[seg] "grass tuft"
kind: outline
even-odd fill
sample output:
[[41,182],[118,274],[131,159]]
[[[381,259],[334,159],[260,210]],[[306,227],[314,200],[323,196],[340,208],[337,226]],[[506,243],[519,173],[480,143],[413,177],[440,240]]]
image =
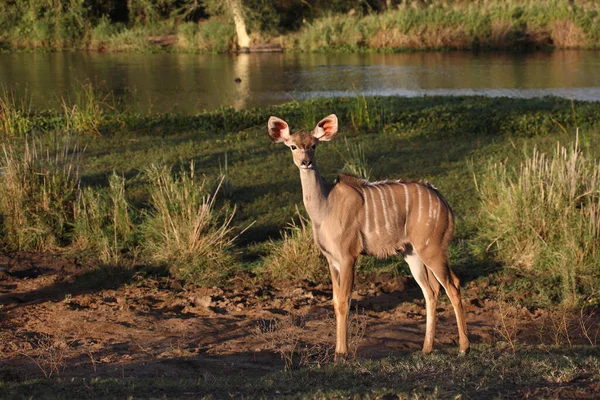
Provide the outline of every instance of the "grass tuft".
[[512,170],[503,164],[493,164],[484,175],[479,193],[482,201],[483,221],[482,233],[492,244],[500,261],[526,275],[545,278],[560,284],[560,301],[566,304],[575,304],[584,301],[596,303],[600,300],[596,289],[600,283],[596,268],[600,263],[600,163],[585,156],[576,140],[569,148],[558,144],[552,156],[536,150],[522,162],[518,171]]
[[29,118],[31,114],[30,106],[25,96],[21,101],[18,102],[13,91],[3,87],[0,93],[0,138],[24,137],[31,131],[31,122]]
[[79,169],[82,153],[77,143],[72,144],[69,136],[61,137],[55,136],[52,143],[48,144],[38,138],[26,139],[21,147],[14,143],[2,144],[3,156],[0,160],[1,175],[0,180],[0,213],[2,217],[2,230],[4,238],[4,246],[13,250],[47,250],[61,246],[68,242],[73,222],[73,206],[80,186]]
[[97,257],[103,265],[118,265],[122,262],[123,254],[128,253],[134,246],[135,228],[131,219],[130,206],[126,197],[125,188],[125,179],[113,172],[109,179],[109,186],[107,190],[103,191],[93,188],[86,188],[80,192],[75,208],[75,220],[73,244],[77,250],[87,252]]
[[215,201],[220,185],[214,193],[209,193],[210,184],[205,180],[196,184],[194,164],[191,162],[189,172],[181,172],[177,177],[173,176],[170,169],[164,166],[152,165],[144,170],[144,175],[149,184],[150,197],[153,209],[144,224],[144,251],[152,261],[163,264],[168,264],[172,275],[179,279],[194,283],[205,284],[220,282],[238,269],[238,261],[233,253],[233,245],[236,237],[232,232],[231,222],[235,213],[235,208],[231,211],[224,209],[217,211]]
[[263,268],[263,273],[276,281],[282,281],[295,282],[308,281],[316,283],[325,283],[329,281],[328,267],[313,239],[311,223],[307,218],[303,217],[297,209],[297,224],[294,219],[286,229],[281,232],[282,241],[270,241],[269,246],[269,255],[265,258]]

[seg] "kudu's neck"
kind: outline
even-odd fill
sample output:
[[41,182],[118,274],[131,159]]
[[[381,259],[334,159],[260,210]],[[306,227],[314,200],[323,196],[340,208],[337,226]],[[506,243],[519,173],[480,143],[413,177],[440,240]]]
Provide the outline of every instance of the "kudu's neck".
[[318,170],[315,164],[312,170],[300,170],[300,174],[303,194],[303,202],[311,220],[315,223],[319,223],[326,215],[328,209],[327,204],[327,199],[329,191],[321,175]]

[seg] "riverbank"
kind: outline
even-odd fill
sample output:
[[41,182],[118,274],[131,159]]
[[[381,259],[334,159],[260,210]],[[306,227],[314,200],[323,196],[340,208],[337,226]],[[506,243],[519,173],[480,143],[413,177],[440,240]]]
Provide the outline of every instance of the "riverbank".
[[[587,0],[553,0],[544,2],[526,1],[486,1],[468,2],[408,1],[395,4],[393,8],[383,12],[332,14],[301,22],[292,29],[261,29],[259,24],[250,24],[251,47],[310,52],[389,52],[435,50],[485,50],[600,49],[600,4]],[[126,23],[112,21],[109,17],[91,18],[84,8],[65,8],[59,13],[35,14],[14,8],[5,10],[0,37],[0,47],[7,51],[24,50],[71,50],[146,52],[168,51],[179,52],[236,52],[235,26],[227,16],[215,16],[195,22],[166,17]]]

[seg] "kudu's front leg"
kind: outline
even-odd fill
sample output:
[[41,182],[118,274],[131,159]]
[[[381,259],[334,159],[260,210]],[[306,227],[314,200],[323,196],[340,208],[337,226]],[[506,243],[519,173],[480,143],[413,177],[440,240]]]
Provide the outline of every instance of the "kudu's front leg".
[[348,352],[348,331],[347,327],[350,308],[350,301],[353,287],[355,259],[352,259],[341,262],[330,260],[330,270],[332,279],[333,295],[333,302],[336,319],[336,339],[335,362],[343,361],[347,358]]

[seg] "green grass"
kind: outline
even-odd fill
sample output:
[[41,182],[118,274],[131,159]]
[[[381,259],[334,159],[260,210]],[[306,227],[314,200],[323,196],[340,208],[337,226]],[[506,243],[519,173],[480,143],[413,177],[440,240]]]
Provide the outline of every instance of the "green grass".
[[[252,271],[264,264],[263,258],[273,252],[265,243],[282,239],[281,233],[296,214],[296,207],[303,207],[298,171],[287,152],[269,143],[266,133],[266,121],[272,114],[286,119],[293,130],[314,128],[314,120],[335,112],[340,120],[340,137],[318,147],[316,160],[327,181],[332,182],[343,167],[353,166],[359,174],[368,172],[372,180],[405,178],[428,180],[438,187],[455,211],[457,224],[456,240],[451,244],[451,261],[461,278],[469,280],[488,276],[490,270],[506,265],[506,261],[485,250],[492,239],[482,240],[481,200],[473,176],[481,182],[493,162],[502,162],[514,169],[530,155],[535,146],[539,152],[552,152],[558,141],[567,144],[574,140],[575,126],[583,131],[582,148],[586,157],[596,159],[600,154],[600,105],[596,103],[574,102],[553,98],[524,100],[518,99],[469,97],[377,98],[360,96],[355,98],[323,99],[241,111],[225,108],[192,116],[164,115],[143,116],[126,112],[105,111],[101,136],[80,135],[80,146],[87,148],[81,159],[81,189],[109,192],[109,177],[114,173],[124,179],[125,197],[133,232],[128,236],[119,233],[115,242],[114,226],[109,220],[97,221],[94,235],[111,244],[113,251],[127,250],[126,255],[143,255],[136,261],[158,260],[141,251],[150,236],[142,234],[142,228],[149,217],[158,215],[158,192],[141,173],[154,163],[173,169],[172,195],[194,194],[213,192],[218,180],[226,176],[227,192],[210,199],[215,210],[237,207],[229,225],[231,237],[239,236],[230,250],[241,255],[243,270]],[[28,123],[46,137],[65,131],[66,122],[61,114],[44,113],[28,116]],[[358,127],[351,122],[359,104],[379,119],[379,125]],[[399,259],[371,262],[366,257],[360,264],[367,273],[370,269],[399,270]],[[195,164],[196,183],[206,180],[204,188],[191,186],[176,178],[179,171],[189,171],[190,161]],[[105,200],[98,200],[111,216],[116,203],[104,194],[89,194],[88,204],[97,195]],[[82,240],[59,235],[61,246],[67,248]],[[560,282],[547,275],[544,287],[560,290]],[[513,285],[525,285],[535,277],[519,275]],[[586,287],[593,287],[598,277],[592,274]],[[153,247],[158,246],[159,233],[155,230]],[[170,245],[153,253],[166,254]],[[101,246],[94,245],[96,255]],[[194,248],[190,242],[183,247]],[[186,220],[194,221],[191,213]]]
[[458,357],[455,352],[437,352],[427,356],[417,353],[404,356],[374,360],[362,360],[341,365],[312,366],[295,371],[261,372],[220,375],[200,374],[193,378],[133,378],[126,374],[119,378],[82,378],[42,380],[28,380],[21,382],[4,382],[0,384],[0,395],[7,399],[30,398],[61,399],[78,397],[111,399],[120,398],[222,398],[235,394],[247,398],[379,398],[384,397],[445,399],[458,397],[475,398],[535,397],[542,398],[589,396],[594,383],[600,379],[599,349],[592,347],[582,347],[566,350],[529,347],[514,355],[503,351],[502,347],[491,347],[487,345],[476,345],[468,356]]

